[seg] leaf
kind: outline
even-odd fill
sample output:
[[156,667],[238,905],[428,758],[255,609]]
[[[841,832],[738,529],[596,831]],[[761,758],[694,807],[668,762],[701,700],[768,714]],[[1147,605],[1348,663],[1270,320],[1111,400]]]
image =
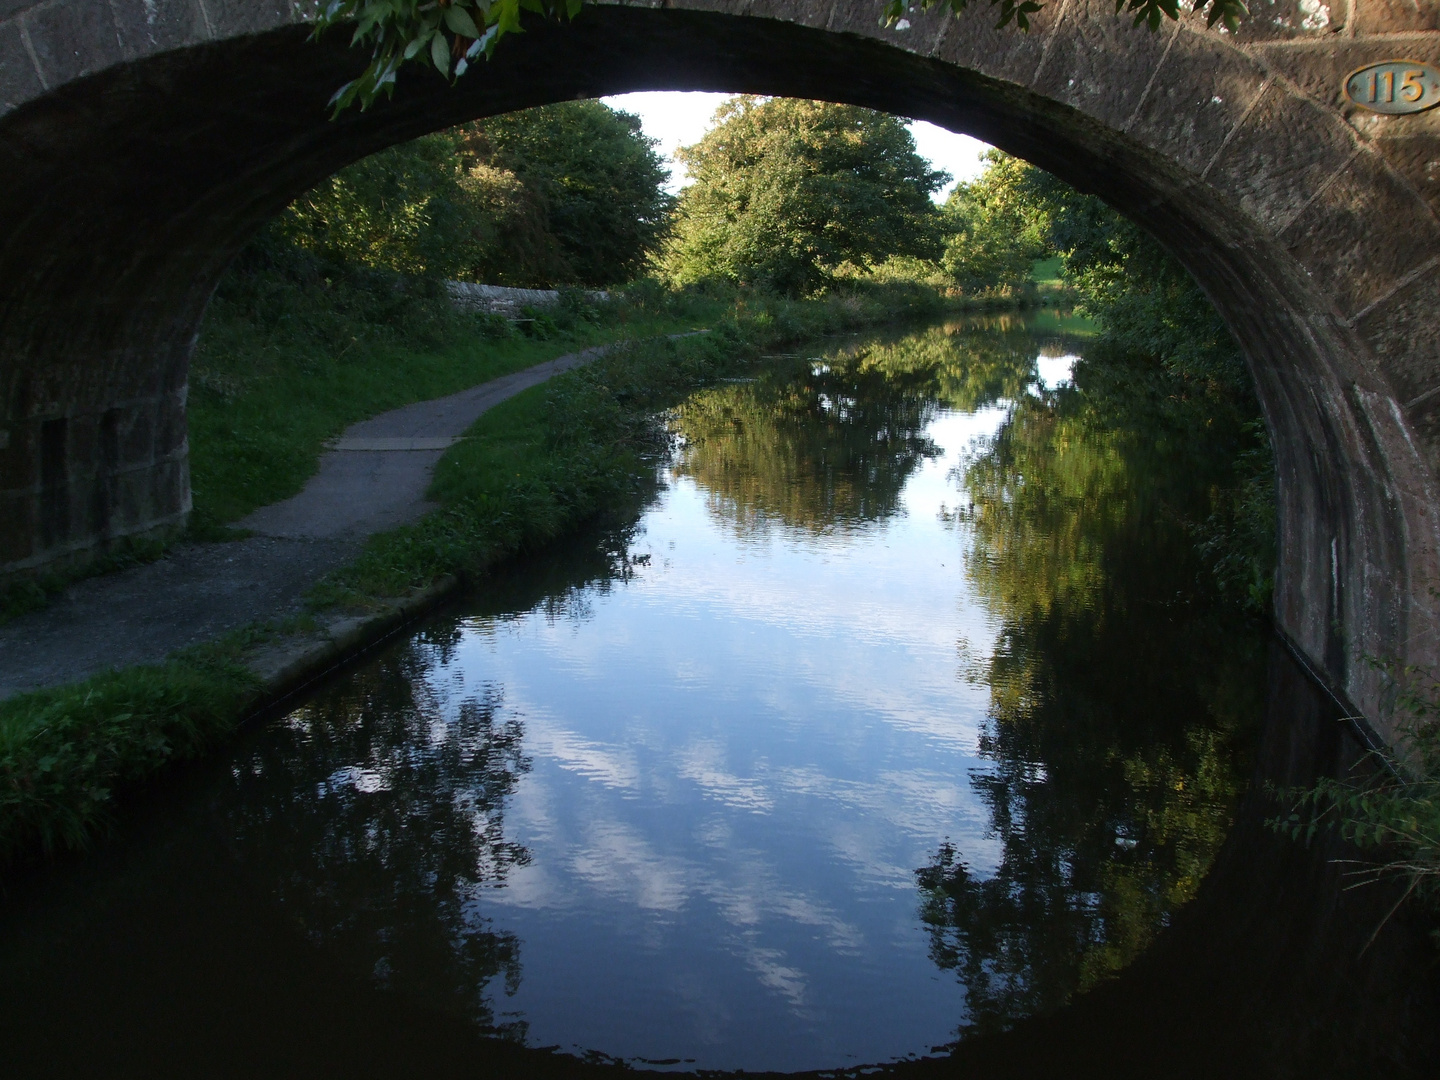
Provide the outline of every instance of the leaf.
[[481,32],[476,25],[471,16],[464,8],[453,4],[444,9],[444,19],[446,24],[452,32],[466,38],[477,39],[481,36]]
[[444,35],[436,33],[431,40],[431,58],[437,70],[443,75],[448,75],[450,67],[450,52]]

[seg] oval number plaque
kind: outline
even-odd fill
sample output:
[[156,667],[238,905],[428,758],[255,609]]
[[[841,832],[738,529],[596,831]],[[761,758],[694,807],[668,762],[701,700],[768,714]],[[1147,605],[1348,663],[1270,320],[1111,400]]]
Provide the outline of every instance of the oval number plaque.
[[1345,80],[1344,91],[1349,101],[1363,108],[1383,114],[1399,114],[1419,112],[1440,104],[1440,72],[1434,65],[1408,60],[1391,60],[1365,66],[1351,73]]

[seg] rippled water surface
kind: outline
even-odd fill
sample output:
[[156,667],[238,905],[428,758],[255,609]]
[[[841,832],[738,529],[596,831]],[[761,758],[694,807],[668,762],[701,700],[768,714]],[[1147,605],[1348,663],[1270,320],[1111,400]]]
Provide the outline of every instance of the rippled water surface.
[[[996,321],[813,346],[746,379],[699,392],[670,418],[677,448],[644,512],[578,544],[537,557],[503,582],[428,623],[244,743],[228,767],[187,794],[185,830],[154,828],[142,859],[190,924],[177,929],[119,884],[98,919],[135,934],[242,935],[260,981],[247,993],[299,994],[276,970],[315,965],[369,994],[532,1045],[673,1067],[802,1069],[902,1059],[1061,1005],[1133,960],[1195,890],[1224,835],[1243,778],[1247,741],[1259,716],[1263,661],[1258,634],[1212,603],[1193,537],[1213,476],[1195,440],[1138,425],[1085,380],[1085,339],[1051,325]],[[142,995],[190,952],[178,944],[134,968]],[[234,980],[214,978],[207,1008],[233,1008]],[[330,1023],[374,1023],[337,1005]]]

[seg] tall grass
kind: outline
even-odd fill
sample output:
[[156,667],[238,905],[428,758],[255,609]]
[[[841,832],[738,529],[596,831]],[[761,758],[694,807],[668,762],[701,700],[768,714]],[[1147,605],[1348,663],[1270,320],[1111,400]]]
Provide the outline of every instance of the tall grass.
[[[1332,830],[1367,857],[1353,862],[1348,872],[1353,885],[1396,881],[1403,889],[1392,913],[1413,896],[1440,915],[1440,678],[1427,669],[1381,664],[1401,686],[1396,705],[1400,738],[1398,747],[1371,751],[1347,777],[1323,777],[1312,786],[1276,792],[1286,810],[1271,826],[1293,838],[1308,842],[1319,832]],[[1439,925],[1431,934],[1440,946]]]
[[21,854],[78,848],[111,823],[116,793],[145,779],[169,763],[198,756],[229,736],[259,689],[254,677],[219,648],[185,654],[164,664],[107,673],[74,685],[31,693],[0,702],[0,865]]

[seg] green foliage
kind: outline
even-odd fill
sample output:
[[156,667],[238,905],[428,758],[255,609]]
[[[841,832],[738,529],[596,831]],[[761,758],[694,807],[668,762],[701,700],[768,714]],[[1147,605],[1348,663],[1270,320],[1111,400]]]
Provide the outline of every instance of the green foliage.
[[[468,152],[514,174],[543,209],[545,226],[559,251],[561,266],[547,281],[602,286],[626,283],[641,273],[668,230],[675,199],[664,190],[669,171],[635,116],[592,101],[575,101],[495,117],[460,129]],[[500,282],[495,275],[476,280]]]
[[894,320],[904,309],[907,292],[894,297],[878,287],[861,294],[833,295],[816,301],[790,302],[767,296],[737,296],[731,312],[710,334],[631,342],[490,410],[438,465],[431,492],[442,506],[419,523],[372,538],[357,561],[315,592],[315,602],[365,604],[372,598],[398,595],[447,575],[475,576],[504,557],[541,545],[605,509],[624,507],[652,488],[655,468],[670,446],[658,414],[697,389],[745,367],[760,350],[826,334]]
[[[1002,225],[991,248],[981,245],[981,258],[1003,250],[1006,227],[1016,236],[1013,275],[1040,250],[1058,251],[1063,279],[1079,299],[1078,310],[1103,326],[1102,338],[1087,351],[1076,378],[1088,381],[1087,397],[1094,407],[1131,415],[1130,426],[1173,424],[1191,427],[1191,437],[1226,446],[1232,456],[1228,476],[1217,476],[1208,509],[1192,511],[1190,530],[1217,580],[1236,604],[1258,615],[1268,612],[1273,585],[1275,528],[1273,456],[1244,359],[1214,308],[1184,268],[1148,235],[1093,196],[1083,195],[1046,173],[1002,154],[992,154],[986,174],[975,184]],[[1138,408],[1149,414],[1149,420],[1134,414]]]
[[108,824],[116,790],[137,785],[169,762],[194,757],[230,734],[258,687],[244,669],[228,661],[225,646],[189,652],[165,664],[104,674],[74,685],[22,695],[0,703],[0,864],[25,851],[80,848]]
[[542,361],[567,349],[626,332],[621,311],[606,312],[608,327],[573,319],[548,342],[519,336],[504,319],[456,312],[443,292],[417,280],[311,258],[272,238],[251,247],[223,280],[208,311],[191,368],[189,411],[194,534],[208,539],[223,539],[219,527],[299,491],[316,467],[325,442],[353,422],[405,404],[447,394]]
[[[1402,687],[1395,703],[1401,737],[1399,750],[1376,750],[1347,777],[1322,777],[1314,786],[1273,792],[1287,809],[1269,824],[1277,831],[1308,843],[1321,831],[1332,831],[1371,857],[1360,864],[1351,872],[1357,884],[1396,880],[1405,887],[1396,908],[1412,895],[1433,904],[1440,900],[1440,679],[1424,668],[1383,665]],[[1440,944],[1439,928],[1433,933]]]
[[1030,283],[1036,261],[1052,253],[1028,198],[1024,180],[1033,167],[995,149],[986,153],[987,169],[977,181],[957,185],[945,204],[940,223],[946,240],[940,264],[959,289],[967,294],[1014,290]]
[[341,171],[293,203],[273,227],[287,241],[321,257],[400,273],[525,287],[575,283],[599,287],[628,281],[641,270],[664,235],[673,199],[662,189],[668,173],[636,118],[593,101],[578,101],[531,109],[454,128],[387,149]]
[[674,280],[683,284],[712,279],[771,289],[790,296],[806,295],[831,282],[844,267],[868,268],[897,255],[927,256],[936,253],[935,212],[929,196],[946,180],[916,153],[912,136],[903,121],[862,108],[811,101],[738,97],[718,109],[715,124],[699,143],[679,152],[694,181],[680,196],[676,226],[666,265]]
[[442,77],[459,78],[482,53],[489,59],[499,39],[509,33],[522,32],[521,13],[527,11],[554,19],[571,19],[579,12],[585,0],[455,0],[444,5],[427,0],[330,0],[316,20],[315,37],[334,24],[355,22],[351,46],[370,45],[372,59],[360,76],[338,89],[331,99],[336,115],[356,101],[365,109],[382,93],[392,97],[399,66],[414,60],[433,67]]

